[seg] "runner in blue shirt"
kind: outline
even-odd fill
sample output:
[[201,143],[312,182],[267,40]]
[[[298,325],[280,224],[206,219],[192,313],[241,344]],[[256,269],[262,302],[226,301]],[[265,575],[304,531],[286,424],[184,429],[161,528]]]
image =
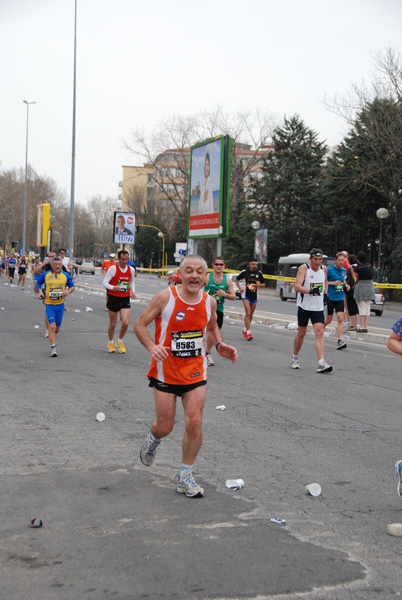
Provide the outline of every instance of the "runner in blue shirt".
[[345,302],[345,290],[350,289],[348,284],[345,282],[346,278],[346,269],[342,266],[344,261],[344,256],[343,252],[337,252],[335,260],[335,264],[327,268],[328,293],[327,308],[328,313],[325,320],[324,326],[326,326],[332,322],[333,313],[335,309],[337,317],[337,328],[338,338],[337,349],[341,350],[347,347],[346,343],[342,340],[344,308]]
[[12,252],[10,256],[7,261],[8,275],[10,283],[13,283],[13,280],[17,261],[13,253]]

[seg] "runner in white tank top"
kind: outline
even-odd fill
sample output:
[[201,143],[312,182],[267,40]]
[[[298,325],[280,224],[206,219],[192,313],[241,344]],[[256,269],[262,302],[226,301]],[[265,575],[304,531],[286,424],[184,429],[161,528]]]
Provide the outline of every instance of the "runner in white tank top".
[[304,264],[299,267],[294,288],[297,293],[297,302],[298,310],[297,314],[298,322],[298,331],[294,341],[293,355],[291,359],[291,368],[295,369],[299,369],[298,355],[303,343],[307,330],[308,321],[311,320],[313,327],[316,341],[315,344],[318,360],[317,373],[327,373],[332,371],[332,366],[326,363],[324,359],[324,316],[323,303],[324,295],[327,291],[326,266],[322,266],[323,254],[321,249],[313,248],[310,252],[310,265]]

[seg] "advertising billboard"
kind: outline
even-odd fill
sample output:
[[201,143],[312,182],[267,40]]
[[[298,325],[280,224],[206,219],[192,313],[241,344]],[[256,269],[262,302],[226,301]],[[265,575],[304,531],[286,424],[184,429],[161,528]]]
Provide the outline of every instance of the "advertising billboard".
[[48,234],[50,226],[50,203],[45,203],[37,206],[37,247],[44,247],[48,246]]
[[135,230],[135,213],[131,213],[119,212],[115,211],[114,214],[114,221],[113,242],[116,244],[134,244]]
[[199,238],[222,237],[226,234],[230,167],[230,136],[219,136],[196,145],[191,148],[190,178],[189,193],[189,209],[188,238]]

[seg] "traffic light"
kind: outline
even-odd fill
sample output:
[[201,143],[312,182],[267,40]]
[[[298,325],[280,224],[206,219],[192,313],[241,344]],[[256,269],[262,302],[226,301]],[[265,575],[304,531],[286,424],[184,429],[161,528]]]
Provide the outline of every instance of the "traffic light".
[[91,248],[93,248],[94,244],[92,241],[90,244]]

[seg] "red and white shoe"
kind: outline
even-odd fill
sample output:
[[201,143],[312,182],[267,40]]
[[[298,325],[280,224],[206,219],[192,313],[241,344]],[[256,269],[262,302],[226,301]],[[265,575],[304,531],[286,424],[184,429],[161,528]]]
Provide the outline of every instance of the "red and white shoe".
[[209,353],[206,354],[207,361],[207,365],[209,366],[213,366],[215,364],[211,354]]
[[246,330],[242,330],[243,338],[247,340],[248,338],[247,339],[247,334]]
[[246,335],[245,339],[248,341],[252,340],[253,338],[252,334],[250,333],[246,333]]

